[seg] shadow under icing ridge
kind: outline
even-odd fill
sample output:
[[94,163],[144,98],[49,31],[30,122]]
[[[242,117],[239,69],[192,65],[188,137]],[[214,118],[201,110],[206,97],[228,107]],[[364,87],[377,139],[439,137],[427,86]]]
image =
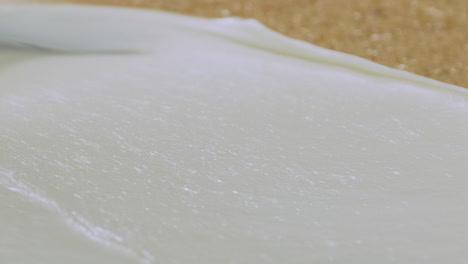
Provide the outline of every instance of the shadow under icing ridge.
[[100,49],[92,50],[79,50],[65,49],[51,48],[34,44],[24,43],[6,44],[0,43],[0,69],[5,68],[26,60],[34,59],[38,57],[56,55],[54,56],[67,55],[67,56],[74,55],[78,55],[82,56],[91,55],[126,55],[139,54],[144,53],[140,50],[98,50]]
[[32,48],[16,46],[3,44],[0,44],[0,70],[14,65],[22,62],[28,60],[34,59],[42,55],[39,49],[37,50]]

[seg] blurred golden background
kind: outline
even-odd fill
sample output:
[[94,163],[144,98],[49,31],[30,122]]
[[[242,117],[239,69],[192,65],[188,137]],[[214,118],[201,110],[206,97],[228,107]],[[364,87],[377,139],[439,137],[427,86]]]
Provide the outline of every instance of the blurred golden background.
[[304,40],[328,48],[357,55],[388,66],[412,72],[445,82],[468,88],[468,1],[464,0],[35,0],[43,2],[64,3],[62,2],[125,6],[155,9],[206,17],[238,16],[255,18],[273,29],[291,37]]

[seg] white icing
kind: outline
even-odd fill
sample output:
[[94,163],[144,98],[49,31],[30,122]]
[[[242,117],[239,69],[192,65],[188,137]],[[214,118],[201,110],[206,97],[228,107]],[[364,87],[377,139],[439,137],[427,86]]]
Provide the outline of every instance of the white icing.
[[464,89],[287,38],[267,29],[255,21],[232,18],[210,20],[150,11],[65,5],[5,5],[0,7],[0,191],[1,218],[0,258],[14,263],[421,263],[462,262],[466,257],[466,188],[468,184],[468,93]]

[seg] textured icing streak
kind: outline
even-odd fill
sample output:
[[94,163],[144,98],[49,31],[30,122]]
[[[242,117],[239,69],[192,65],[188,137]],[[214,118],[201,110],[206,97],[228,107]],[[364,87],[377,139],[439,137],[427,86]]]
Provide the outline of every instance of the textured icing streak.
[[[109,230],[93,224],[77,212],[75,211],[70,211],[60,206],[59,202],[50,199],[46,197],[46,194],[29,184],[17,179],[12,171],[5,170],[0,167],[0,186],[18,194],[28,199],[32,202],[44,207],[56,215],[72,230],[78,234],[83,236],[90,240],[95,242],[104,247],[113,250],[117,253],[133,257],[143,264],[152,263],[154,257],[145,250],[135,250],[127,246],[123,238]],[[76,193],[74,196],[80,198]]]

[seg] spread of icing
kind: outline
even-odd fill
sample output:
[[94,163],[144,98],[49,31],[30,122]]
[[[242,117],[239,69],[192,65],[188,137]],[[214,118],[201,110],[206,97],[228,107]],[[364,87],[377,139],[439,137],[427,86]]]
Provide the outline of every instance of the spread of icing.
[[464,89],[287,38],[269,30],[254,20],[234,18],[204,19],[152,11],[71,5],[1,5],[0,13],[0,203],[2,207],[0,256],[10,262],[23,263],[309,263],[349,262],[416,263],[458,262],[465,259],[468,214],[465,205],[468,167],[468,91]]

